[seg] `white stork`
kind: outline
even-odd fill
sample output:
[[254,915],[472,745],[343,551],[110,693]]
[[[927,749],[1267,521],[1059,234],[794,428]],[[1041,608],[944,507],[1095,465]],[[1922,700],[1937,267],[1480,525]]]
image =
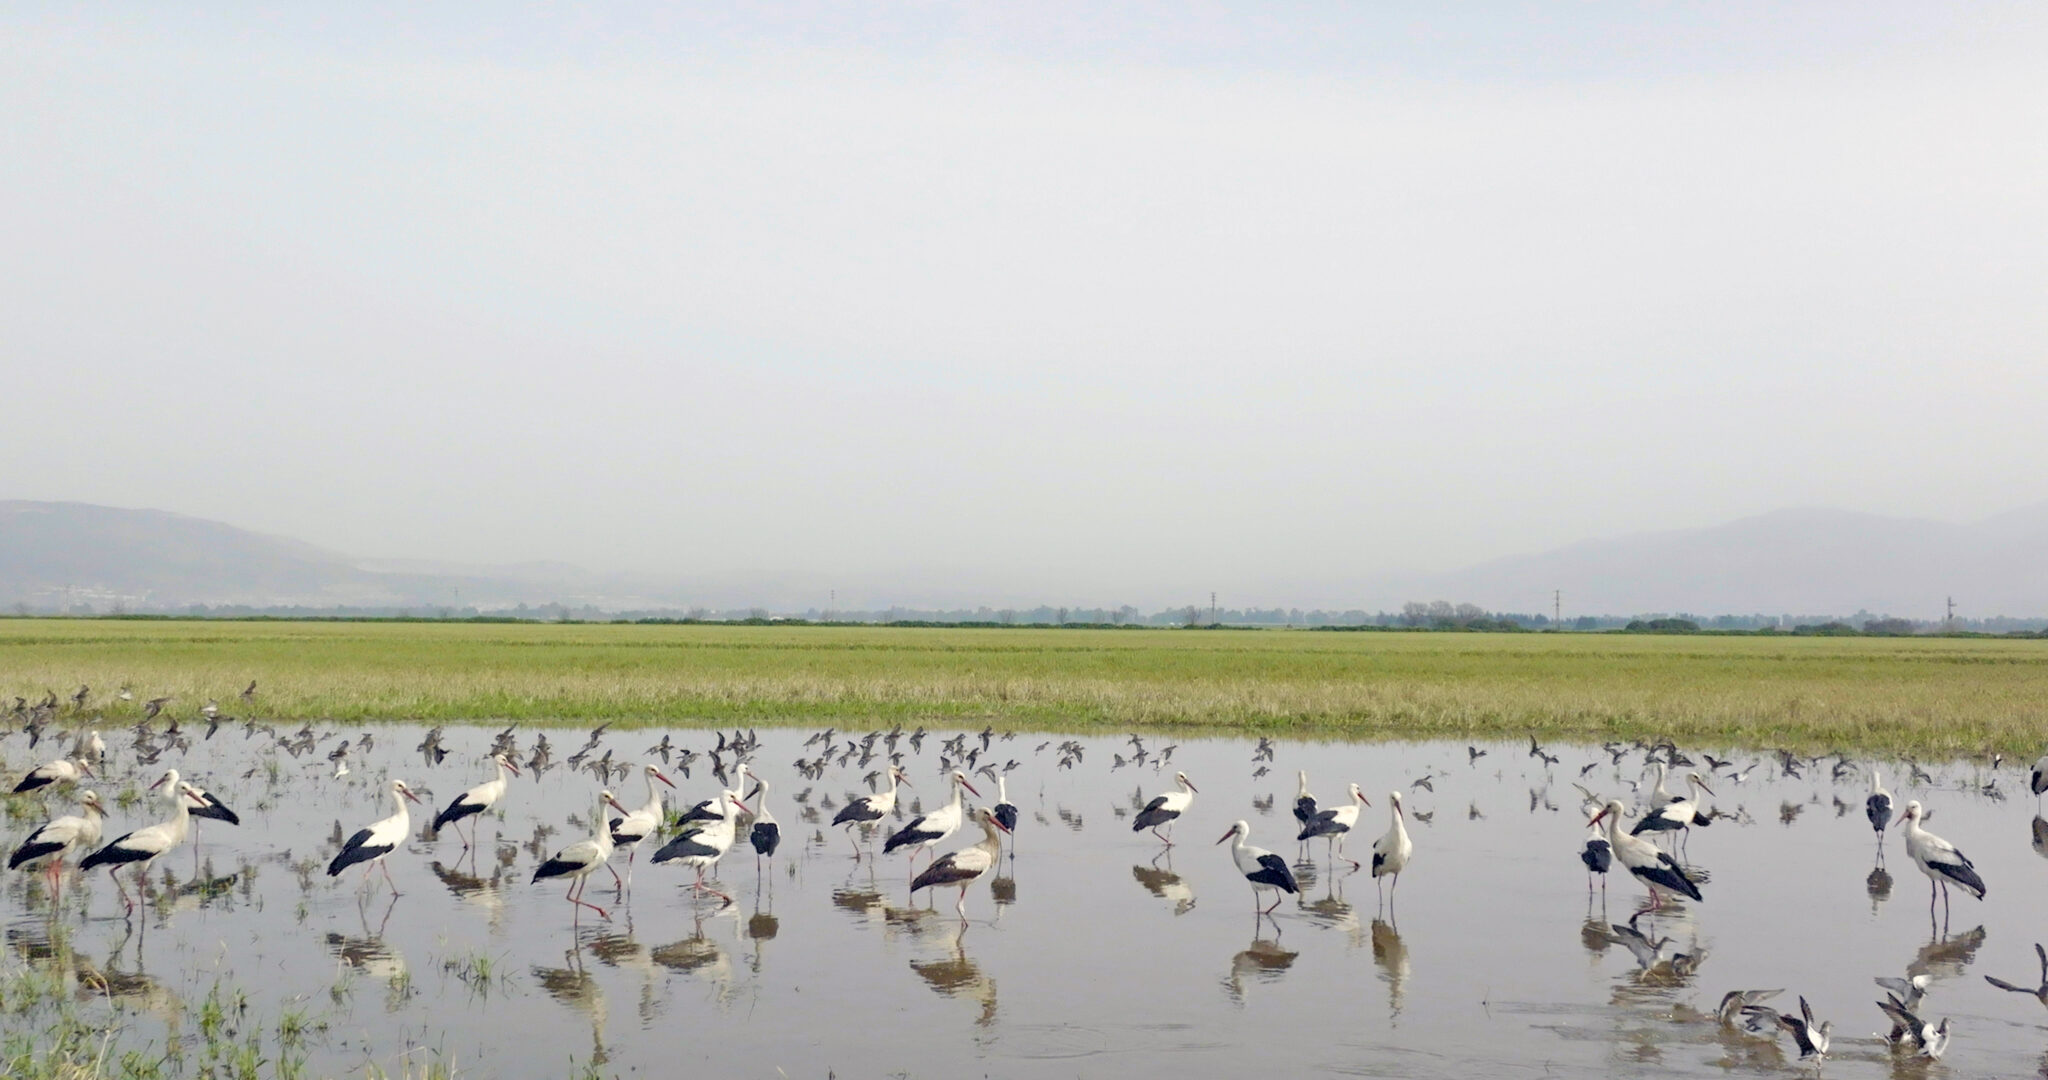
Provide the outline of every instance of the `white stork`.
[[[607,863],[615,844],[612,830],[600,805],[597,819],[599,824],[592,839],[577,842],[558,851],[537,868],[531,880],[533,884],[545,879],[565,876],[572,879],[566,899],[577,907],[577,912],[586,907],[596,911],[600,917],[610,921],[609,913],[600,906],[583,901],[581,895],[590,874],[599,867]],[[601,803],[626,813],[609,790],[600,792]]]
[[892,765],[888,771],[889,788],[885,791],[863,796],[850,800],[835,816],[832,822],[834,826],[845,825],[857,860],[862,856],[858,841],[853,840],[853,831],[856,827],[877,822],[893,813],[898,795],[898,783],[910,784],[908,776],[900,767]]
[[58,895],[63,859],[74,850],[90,850],[98,846],[103,833],[104,807],[97,793],[87,789],[79,798],[82,814],[59,817],[36,829],[17,847],[8,860],[8,869],[43,869],[46,873],[53,902]]
[[662,827],[664,816],[663,796],[657,783],[675,787],[672,781],[654,764],[642,766],[649,797],[641,807],[610,820],[608,830],[613,845],[622,846],[628,851],[629,871],[622,882],[614,867],[607,865],[618,887],[629,888],[638,846]]
[[459,795],[435,817],[433,828],[436,833],[450,825],[457,825],[458,838],[463,839],[463,851],[469,851],[474,847],[475,829],[474,822],[469,837],[463,838],[458,823],[463,819],[480,815],[489,810],[504,794],[508,787],[507,773],[516,776],[520,775],[518,767],[503,753],[495,753],[490,757],[496,769],[494,778],[471,788]]
[[1390,827],[1373,845],[1372,875],[1376,880],[1389,875],[1394,878],[1393,891],[1397,891],[1399,876],[1407,864],[1413,852],[1413,843],[1406,832],[1400,792],[1395,791],[1390,794]]
[[81,777],[96,778],[90,764],[84,760],[60,759],[39,765],[28,771],[12,790],[14,794],[22,794],[58,784],[75,784]]
[[[1262,915],[1270,915],[1284,900],[1284,894],[1297,894],[1299,890],[1296,880],[1283,858],[1268,851],[1248,844],[1249,827],[1247,821],[1239,820],[1218,840],[1218,844],[1235,838],[1231,851],[1236,868],[1252,886],[1256,909]],[[1274,901],[1270,907],[1259,909],[1260,893],[1274,892]]]
[[182,782],[176,770],[169,770],[147,790],[168,788],[168,798],[173,802],[173,814],[170,819],[123,835],[87,856],[79,865],[82,872],[106,865],[129,913],[133,912],[135,905],[119,882],[118,871],[122,866],[135,865],[139,893],[146,884],[146,872],[154,860],[182,843],[189,829],[189,787]]
[[1176,780],[1179,790],[1163,793],[1151,799],[1135,818],[1132,831],[1139,832],[1149,828],[1167,846],[1173,846],[1170,837],[1159,832],[1159,826],[1168,826],[1185,812],[1191,804],[1193,796],[1198,791],[1184,772],[1177,772]]
[[338,876],[343,870],[358,864],[366,864],[363,883],[368,884],[370,872],[381,866],[395,898],[399,893],[384,861],[386,856],[404,843],[410,831],[410,817],[406,802],[421,802],[404,781],[393,778],[387,787],[395,807],[394,813],[358,831],[349,838],[326,869],[330,877]]
[[2048,791],[2048,754],[2044,754],[2034,765],[2030,773],[2029,782],[2030,789],[2037,797],[2037,807],[2043,794]]
[[1951,843],[1923,829],[1920,824],[1923,811],[1918,800],[1908,802],[1898,819],[1898,825],[1905,829],[1906,852],[1930,880],[1930,915],[1932,915],[1937,891],[1942,901],[1944,914],[1948,912],[1948,885],[1952,883],[1981,901],[1986,893],[1986,887],[1970,859]]
[[699,830],[682,834],[672,839],[656,852],[651,861],[657,864],[678,862],[695,870],[697,877],[693,887],[695,893],[709,892],[720,897],[727,905],[733,902],[730,896],[706,884],[705,876],[731,848],[736,839],[737,813],[747,810],[738,792],[726,790],[721,793],[719,804],[720,815],[708,822]]
[[1315,813],[1304,826],[1298,835],[1298,841],[1306,841],[1318,836],[1330,838],[1331,857],[1344,857],[1355,869],[1361,866],[1359,862],[1343,854],[1343,844],[1355,825],[1363,806],[1371,805],[1358,784],[1354,782],[1347,785],[1352,801],[1342,806]]
[[1675,860],[1651,843],[1621,831],[1620,822],[1626,810],[1619,800],[1610,800],[1589,824],[1597,825],[1604,821],[1610,853],[1649,890],[1653,909],[1662,906],[1667,896],[1685,896],[1697,901],[1704,899],[1697,885],[1688,878]]
[[951,775],[951,795],[948,803],[933,811],[916,817],[885,841],[883,852],[888,854],[902,847],[909,847],[911,864],[914,868],[915,856],[921,851],[928,852],[958,830],[963,821],[962,802],[962,789],[979,795],[962,772],[955,770]]
[[[1639,836],[1646,832],[1668,832],[1685,830],[1688,837],[1691,826],[1710,824],[1710,819],[1699,813],[1698,792],[1702,790],[1714,794],[1697,771],[1687,774],[1688,793],[1683,796],[1673,796],[1649,809],[1631,830],[1631,835]],[[1660,786],[1662,779],[1660,766]]]
[[964,901],[968,888],[987,874],[997,864],[1002,844],[1002,834],[1008,831],[990,809],[978,807],[972,811],[972,817],[984,830],[984,840],[974,845],[939,857],[911,882],[910,892],[914,895],[919,889],[958,885],[960,890],[956,908],[962,920],[966,921]]
[[1871,789],[1866,801],[1866,815],[1872,826],[1881,854],[1883,845],[1884,833],[1891,823],[1893,802],[1891,794],[1882,786],[1878,771],[1874,768],[1871,773]]
[[762,858],[772,859],[781,841],[781,833],[779,824],[767,807],[766,800],[771,788],[769,782],[755,774],[755,787],[747,797],[753,801],[754,820],[749,833],[749,841],[757,856],[757,878],[760,872]]

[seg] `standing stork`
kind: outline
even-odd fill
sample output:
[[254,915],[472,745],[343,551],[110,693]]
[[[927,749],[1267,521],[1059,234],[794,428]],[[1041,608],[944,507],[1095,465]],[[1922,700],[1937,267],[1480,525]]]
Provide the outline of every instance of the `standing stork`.
[[1347,785],[1352,801],[1342,806],[1315,813],[1299,832],[1297,839],[1304,842],[1318,836],[1329,838],[1330,854],[1332,858],[1343,857],[1357,869],[1363,865],[1343,854],[1343,845],[1359,816],[1362,807],[1371,805],[1358,784],[1354,782]]
[[363,885],[367,884],[374,869],[381,867],[395,897],[400,895],[385,863],[385,857],[405,841],[410,831],[410,816],[405,802],[421,803],[404,781],[393,778],[387,787],[395,807],[394,813],[358,831],[349,838],[326,869],[330,877],[338,876],[343,870],[358,864],[366,864]]
[[1906,852],[1930,880],[1930,914],[1932,918],[1937,891],[1942,901],[1944,917],[1948,911],[1948,885],[1952,883],[1980,901],[1985,897],[1986,887],[1970,859],[1951,843],[1923,829],[1920,824],[1923,811],[1920,803],[1916,800],[1908,802],[1898,819],[1898,825],[1905,830]]
[[958,885],[960,890],[956,908],[963,922],[967,919],[964,907],[964,900],[969,887],[987,874],[997,864],[1002,844],[1002,834],[1008,830],[990,809],[978,807],[972,811],[972,817],[984,830],[984,839],[973,846],[938,857],[911,882],[910,891],[913,896],[920,889]]
[[[229,825],[239,826],[241,822],[239,815],[209,792],[188,781],[185,786],[192,804],[189,809],[190,816],[195,819],[203,818],[217,820]],[[195,821],[192,826],[192,834],[196,875],[199,866],[200,850],[199,827]]]
[[97,793],[87,789],[79,798],[82,814],[59,817],[36,829],[10,854],[8,869],[43,869],[46,874],[53,903],[59,895],[63,859],[73,850],[90,850],[98,845],[103,833],[104,807]]
[[1149,828],[1168,848],[1173,845],[1169,836],[1159,832],[1159,826],[1168,826],[1185,812],[1191,804],[1193,796],[1198,791],[1184,772],[1177,772],[1175,777],[1179,790],[1166,792],[1155,796],[1141,811],[1134,820],[1132,832],[1140,832]]
[[11,791],[15,794],[21,794],[60,784],[75,784],[81,777],[96,778],[90,764],[86,760],[60,759],[39,765],[29,770]]
[[1699,813],[1698,792],[1702,790],[1714,794],[1697,771],[1687,774],[1688,793],[1683,796],[1673,796],[1649,810],[1631,830],[1631,835],[1640,836],[1646,832],[1670,832],[1682,830],[1689,838],[1689,829],[1695,825],[1708,825],[1712,820]]
[[622,889],[629,888],[638,846],[659,829],[663,821],[663,795],[656,782],[674,787],[673,783],[656,765],[648,764],[643,766],[648,795],[646,802],[639,808],[610,820],[608,829],[612,844],[623,847],[628,851],[629,870],[622,882],[614,867],[606,864],[615,879],[615,885]]
[[175,769],[167,771],[149,790],[165,787],[174,806],[171,819],[123,835],[90,854],[79,864],[82,872],[105,865],[130,914],[136,907],[120,883],[117,871],[123,866],[135,864],[139,894],[146,886],[147,868],[159,857],[182,843],[189,829],[189,792]]
[[491,754],[495,770],[494,778],[471,788],[459,795],[435,817],[433,828],[436,833],[450,825],[455,825],[458,837],[463,840],[463,851],[468,852],[474,847],[475,829],[473,821],[469,837],[463,837],[459,826],[460,820],[481,815],[492,807],[504,794],[508,787],[507,772],[514,776],[520,775],[519,769],[504,752]]
[[720,815],[706,823],[701,829],[680,835],[672,839],[656,852],[650,861],[657,864],[680,862],[696,871],[693,893],[709,892],[720,897],[727,905],[732,903],[732,897],[706,884],[705,877],[732,847],[736,838],[737,813],[747,810],[738,792],[726,790],[721,793],[719,804]]
[[951,773],[951,793],[949,801],[938,809],[914,818],[885,842],[883,853],[888,854],[902,847],[910,847],[910,863],[913,869],[916,855],[920,852],[931,852],[934,847],[958,830],[963,821],[962,802],[963,789],[979,797],[979,792],[974,789],[963,772],[956,770]]
[[1006,777],[999,774],[997,778],[998,790],[998,800],[992,811],[1006,833],[1013,834],[1020,816],[1018,807],[1008,799],[1006,787]]
[[1394,880],[1391,892],[1397,891],[1399,877],[1412,855],[1413,845],[1405,828],[1401,797],[1398,791],[1390,792],[1390,827],[1373,845],[1372,875],[1376,880],[1391,875]]
[[1884,831],[1891,825],[1893,803],[1892,796],[1882,785],[1878,771],[1873,768],[1871,772],[1871,789],[1866,801],[1866,815],[1872,826],[1878,847],[1880,860],[1883,854]]
[[1696,883],[1687,877],[1677,862],[1653,844],[1621,831],[1619,823],[1626,810],[1619,800],[1610,800],[1589,824],[1606,823],[1606,837],[1611,854],[1648,889],[1652,902],[1650,910],[1660,909],[1668,896],[1686,896],[1698,902],[1703,899]]
[[[1310,793],[1305,770],[1298,770],[1298,786],[1297,797],[1293,806],[1293,814],[1299,824],[1305,831],[1318,816],[1319,807],[1317,799]],[[1300,839],[1305,844],[1305,836]]]
[[2048,754],[2044,754],[2034,765],[2030,773],[2029,782],[2030,790],[2037,796],[2037,808],[2040,804],[2040,799],[2044,792],[2048,792]]
[[[1284,859],[1268,851],[1248,844],[1249,827],[1247,821],[1239,820],[1218,840],[1218,844],[1235,838],[1231,852],[1236,867],[1253,888],[1255,910],[1261,915],[1270,915],[1284,900],[1284,894],[1298,894],[1299,888],[1294,876]],[[1260,894],[1269,891],[1275,894],[1271,907],[1259,908]]]
[[754,821],[749,833],[749,841],[757,856],[757,880],[760,874],[762,858],[772,859],[781,841],[779,824],[766,806],[766,799],[771,790],[770,783],[755,774],[755,787],[748,796],[754,803]]
[[1599,874],[1604,905],[1607,875],[1613,862],[1613,847],[1600,833],[1596,820],[1592,834],[1587,838],[1579,856],[1588,871],[1589,908],[1593,885],[1593,875]]
[[836,827],[844,824],[857,861],[861,858],[861,849],[853,834],[855,828],[877,822],[894,812],[898,794],[898,783],[910,784],[908,776],[899,766],[892,765],[888,770],[889,787],[886,791],[863,796],[850,800],[835,816],[832,823]]
[[[604,908],[581,900],[581,895],[591,873],[608,862],[615,843],[611,824],[606,822],[602,804],[597,817],[598,825],[593,838],[577,842],[558,851],[536,869],[530,883],[557,877],[570,877],[571,883],[566,898],[578,911],[587,906],[608,922],[611,918]],[[626,813],[609,790],[600,792],[601,803]]]

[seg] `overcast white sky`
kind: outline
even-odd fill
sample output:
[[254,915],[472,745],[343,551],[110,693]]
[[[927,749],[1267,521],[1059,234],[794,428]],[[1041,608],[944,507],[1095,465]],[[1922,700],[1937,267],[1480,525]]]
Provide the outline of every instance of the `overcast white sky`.
[[1778,507],[1813,504],[1960,521],[2048,498],[2048,7],[1824,4],[1237,5],[878,4],[582,11],[408,3],[248,7],[229,14],[9,4],[0,25],[0,495],[176,509],[365,555],[489,562],[560,558],[601,570],[834,581],[844,602],[1180,602],[1213,588],[1239,603],[1342,604],[1341,584],[1396,569],[1430,571],[1602,534],[1707,524]]

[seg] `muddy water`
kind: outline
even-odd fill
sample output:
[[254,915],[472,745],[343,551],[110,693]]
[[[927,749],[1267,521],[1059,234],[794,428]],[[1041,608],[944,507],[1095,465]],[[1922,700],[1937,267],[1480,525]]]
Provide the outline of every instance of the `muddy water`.
[[[1078,766],[1057,768],[1059,736],[1023,734],[993,747],[1023,817],[1000,879],[971,888],[963,926],[951,894],[907,896],[904,858],[854,859],[846,836],[825,824],[872,764],[794,776],[804,732],[763,732],[756,761],[786,835],[782,853],[761,869],[743,840],[715,875],[737,903],[691,897],[685,871],[639,863],[631,898],[619,898],[601,871],[588,891],[614,918],[575,912],[556,883],[528,884],[548,852],[587,835],[597,781],[561,768],[516,781],[469,858],[452,832],[430,837],[419,814],[411,842],[389,860],[400,893],[323,873],[342,836],[388,812],[379,783],[395,775],[429,789],[436,808],[482,778],[487,730],[450,731],[444,763],[423,765],[416,730],[391,727],[336,780],[321,750],[294,760],[233,729],[146,769],[118,763],[102,794],[143,785],[174,764],[243,814],[241,828],[202,822],[199,843],[158,864],[155,901],[131,920],[102,874],[52,912],[34,875],[9,874],[1,903],[9,972],[30,966],[68,978],[86,1013],[119,1024],[124,1047],[195,1041],[197,1009],[214,987],[245,991],[270,1052],[280,1015],[303,1012],[308,1075],[356,1074],[436,1060],[475,1076],[700,1075],[720,1077],[1318,1075],[1417,1077],[1778,1075],[1800,1069],[1788,1041],[1721,1029],[1711,1012],[1728,989],[1784,986],[1787,1009],[1803,994],[1837,1027],[1828,1076],[2016,1076],[2048,1072],[2048,1012],[2032,998],[1991,989],[1983,974],[2033,984],[2048,866],[2031,845],[2034,804],[2021,769],[1951,762],[1916,784],[1886,768],[1887,786],[1934,809],[1930,827],[1971,854],[1991,888],[1985,903],[1957,896],[1947,928],[1929,921],[1927,884],[1890,833],[1887,884],[1861,807],[1867,776],[1783,778],[1768,760],[1743,784],[1719,775],[1710,804],[1733,815],[1693,834],[1688,857],[1708,874],[1704,902],[1642,918],[1641,926],[1705,956],[1694,973],[1643,972],[1603,928],[1631,916],[1643,894],[1623,873],[1590,896],[1577,852],[1585,833],[1573,778],[1610,793],[1641,774],[1640,753],[1615,766],[1596,748],[1555,746],[1563,761],[1547,768],[1519,746],[1495,744],[1474,764],[1463,745],[1281,743],[1262,777],[1249,742],[1181,740],[1167,768],[1111,766],[1123,739],[1091,738]],[[1351,852],[1363,859],[1386,823],[1386,792],[1402,789],[1417,854],[1391,904],[1368,875],[1292,839],[1296,768],[1330,806],[1355,778],[1373,800]],[[1928,1014],[1953,1018],[1954,1046],[1940,1064],[1912,1063],[1885,1050],[1873,975],[1931,974]],[[1288,856],[1305,888],[1264,920],[1218,838],[1238,817],[1250,821],[1253,842]],[[1135,803],[1169,786],[1178,767],[1201,788],[1170,849],[1130,828]],[[905,805],[943,799],[937,735],[909,758]],[[108,835],[160,818],[160,802],[116,808]],[[605,740],[619,760],[634,760],[659,735],[634,731]],[[717,790],[700,757],[680,793],[691,802]],[[629,807],[644,798],[638,777],[613,783]],[[15,771],[30,760],[18,735],[3,746]],[[677,744],[708,750],[711,733],[677,731]],[[582,732],[555,731],[558,755],[582,742]],[[35,822],[13,821],[9,847]]]

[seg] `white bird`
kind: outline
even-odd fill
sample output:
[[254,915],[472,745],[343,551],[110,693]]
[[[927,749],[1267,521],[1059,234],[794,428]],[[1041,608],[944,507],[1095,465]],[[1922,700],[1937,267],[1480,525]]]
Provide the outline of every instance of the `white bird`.
[[58,817],[35,830],[17,847],[8,860],[8,869],[45,869],[53,901],[58,893],[63,860],[74,850],[90,850],[98,846],[103,833],[104,807],[97,793],[88,789],[80,795],[81,814]]
[[1917,1055],[1932,1060],[1939,1059],[1947,1048],[1950,1040],[1949,1021],[1946,1017],[1937,1025],[1928,1023],[1912,1012],[1910,1007],[1889,993],[1885,1000],[1877,1003],[1879,1007],[1893,1022],[1897,1035],[1889,1040],[1896,1045],[1909,1045],[1917,1048]]
[[614,878],[615,884],[623,888],[629,888],[638,845],[661,828],[664,818],[664,800],[658,783],[674,788],[672,781],[654,764],[642,765],[648,793],[647,799],[641,807],[610,820],[608,830],[612,844],[626,848],[628,853],[629,871],[622,882],[614,867],[607,866]]
[[[1639,836],[1646,832],[1666,832],[1688,830],[1693,826],[1710,824],[1710,820],[1699,813],[1698,792],[1704,790],[1709,794],[1714,794],[1698,772],[1689,772],[1686,778],[1689,790],[1685,796],[1673,796],[1649,809],[1631,830],[1631,835]],[[1660,765],[1660,789],[1662,780],[1662,765]]]
[[1358,784],[1354,782],[1347,785],[1352,801],[1339,807],[1314,813],[1298,834],[1297,841],[1306,841],[1316,836],[1330,837],[1332,857],[1344,857],[1356,868],[1362,866],[1358,861],[1343,855],[1343,847],[1361,812],[1361,807],[1370,805]]
[[966,918],[964,901],[968,888],[987,874],[997,864],[1002,844],[1002,833],[1007,831],[990,809],[978,807],[972,811],[972,817],[984,829],[984,840],[974,845],[939,857],[911,882],[910,892],[914,895],[919,889],[958,885],[960,890],[956,908],[964,922]]
[[1971,861],[1951,843],[1923,829],[1920,824],[1923,813],[1921,804],[1917,800],[1908,802],[1898,819],[1898,826],[1905,828],[1905,845],[1907,853],[1930,880],[1930,914],[1932,914],[1937,890],[1943,903],[1944,915],[1948,910],[1948,885],[1952,883],[1981,901],[1986,895],[1986,887]]
[[129,912],[133,912],[134,904],[120,884],[117,871],[123,866],[135,865],[139,893],[145,885],[147,869],[154,860],[182,843],[189,830],[189,787],[182,782],[176,770],[169,770],[147,790],[163,787],[174,806],[171,819],[123,835],[90,854],[79,864],[82,872],[105,865]]
[[94,773],[89,763],[83,760],[61,759],[39,765],[29,770],[13,789],[13,794],[22,794],[58,784],[75,784],[81,777],[94,778]]
[[1866,800],[1866,815],[1871,824],[1881,850],[1883,842],[1883,834],[1892,821],[1892,796],[1882,785],[1878,771],[1873,768],[1871,774],[1870,793]]
[[1697,901],[1703,898],[1696,884],[1687,877],[1676,861],[1653,844],[1621,831],[1619,823],[1626,810],[1619,800],[1610,800],[1590,824],[1597,825],[1604,821],[1610,852],[1649,890],[1653,908],[1661,907],[1667,897],[1684,896]]
[[1401,797],[1398,791],[1390,792],[1390,828],[1373,844],[1372,876],[1376,879],[1389,875],[1394,877],[1393,890],[1397,891],[1399,877],[1412,855],[1413,845],[1405,829]]
[[909,847],[912,866],[919,851],[929,852],[959,829],[963,820],[962,804],[963,790],[979,795],[962,772],[955,770],[951,775],[951,795],[949,801],[938,809],[914,818],[884,842],[884,855],[903,847]]
[[469,837],[463,838],[459,826],[460,820],[485,813],[503,796],[508,786],[507,773],[516,776],[520,774],[516,765],[503,753],[495,753],[490,757],[495,766],[495,775],[492,779],[469,789],[458,796],[436,816],[433,827],[436,833],[452,824],[457,826],[458,837],[463,839],[463,851],[469,851],[474,846],[475,828],[474,822]]
[[[1284,894],[1298,894],[1299,888],[1295,878],[1284,859],[1266,850],[1248,844],[1249,824],[1240,819],[1218,840],[1218,844],[1235,838],[1231,852],[1236,867],[1253,888],[1255,907],[1261,915],[1269,915],[1284,901]],[[1258,908],[1261,893],[1272,892],[1275,899],[1270,907]]]
[[80,736],[74,746],[71,756],[75,759],[92,762],[95,766],[104,764],[106,745],[98,730],[92,730]]
[[2030,773],[2029,782],[2030,789],[2037,797],[2037,807],[2043,794],[2048,791],[2048,754],[2044,754],[2034,765]]
[[888,790],[851,799],[836,815],[831,823],[835,826],[845,825],[857,860],[861,857],[860,847],[853,837],[853,831],[856,827],[877,822],[893,813],[897,800],[899,783],[910,784],[908,776],[900,767],[892,765],[888,770]]
[[767,797],[771,790],[769,782],[755,774],[755,787],[748,797],[753,803],[754,820],[749,833],[749,841],[757,856],[757,878],[761,870],[760,862],[763,857],[772,859],[781,841],[780,826],[766,805]]
[[393,897],[400,895],[384,861],[386,856],[404,843],[410,832],[410,817],[406,802],[420,803],[404,780],[392,779],[387,787],[395,807],[394,813],[358,831],[349,838],[329,865],[327,871],[330,877],[337,876],[345,869],[358,864],[366,864],[363,882],[367,885],[371,871],[381,866],[388,882],[393,887]]
[[[565,876],[572,879],[566,898],[579,910],[587,906],[609,922],[610,915],[600,906],[582,901],[581,895],[590,874],[599,867],[607,863],[615,844],[612,830],[600,805],[598,817],[599,825],[593,838],[572,844],[558,851],[536,869],[530,882],[535,883],[545,879]],[[626,813],[609,790],[600,793],[601,803]]]
[[1655,779],[1654,785],[1648,793],[1641,796],[1641,809],[1644,814],[1653,812],[1679,798],[1668,790],[1665,784],[1667,777],[1667,766],[1660,761],[1653,764]]
[[1149,828],[1167,846],[1173,846],[1170,837],[1159,832],[1159,827],[1163,825],[1170,828],[1172,822],[1182,815],[1191,804],[1193,796],[1198,791],[1184,772],[1177,772],[1175,779],[1179,789],[1160,794],[1151,799],[1134,820],[1132,831],[1139,832]]
[[695,870],[697,877],[693,887],[695,893],[711,892],[729,904],[733,902],[730,896],[706,884],[705,876],[731,848],[736,838],[737,813],[747,810],[738,792],[724,790],[718,804],[719,815],[705,824],[701,829],[676,836],[656,852],[651,861],[657,864],[678,862]]

